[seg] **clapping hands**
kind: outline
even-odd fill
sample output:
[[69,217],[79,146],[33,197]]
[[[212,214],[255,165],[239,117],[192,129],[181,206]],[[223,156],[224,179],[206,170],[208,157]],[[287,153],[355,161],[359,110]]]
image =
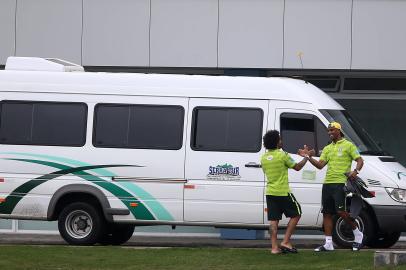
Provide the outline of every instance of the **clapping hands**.
[[299,149],[298,152],[299,155],[303,157],[310,157],[315,155],[315,150],[313,149],[309,150],[308,146],[306,145],[304,145],[303,149]]

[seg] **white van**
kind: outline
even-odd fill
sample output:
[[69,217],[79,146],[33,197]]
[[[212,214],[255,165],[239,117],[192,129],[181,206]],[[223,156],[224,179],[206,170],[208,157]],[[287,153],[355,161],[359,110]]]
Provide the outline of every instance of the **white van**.
[[[392,157],[386,156],[361,127],[357,125],[341,106],[321,90],[301,80],[286,78],[260,78],[213,76],[93,73],[84,72],[82,67],[55,59],[9,57],[4,71],[0,72],[0,218],[57,221],[60,233],[69,244],[121,244],[129,239],[137,225],[193,225],[238,228],[268,229],[264,196],[265,177],[258,163],[263,152],[262,137],[267,130],[276,129],[281,131],[284,148],[298,161],[297,149],[305,144],[315,148],[318,154],[328,142],[326,127],[333,120],[341,123],[346,137],[356,144],[366,164],[360,174],[376,197],[365,200],[364,208],[357,221],[366,235],[366,244],[372,247],[389,247],[398,241],[401,232],[406,231],[406,169]],[[302,206],[303,215],[298,226],[302,228],[321,229],[322,217],[320,213],[321,191],[325,170],[318,170],[309,163],[300,172],[290,170],[289,177],[293,192]],[[334,229],[334,239],[337,245],[346,246],[351,244],[353,235],[349,227],[338,217]]]

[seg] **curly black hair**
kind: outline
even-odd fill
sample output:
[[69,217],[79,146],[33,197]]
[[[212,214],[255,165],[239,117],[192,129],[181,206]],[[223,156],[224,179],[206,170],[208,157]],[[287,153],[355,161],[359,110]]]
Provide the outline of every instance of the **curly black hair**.
[[263,139],[264,145],[266,149],[276,149],[280,140],[280,135],[279,131],[275,130],[270,130],[266,132],[266,133],[263,137]]

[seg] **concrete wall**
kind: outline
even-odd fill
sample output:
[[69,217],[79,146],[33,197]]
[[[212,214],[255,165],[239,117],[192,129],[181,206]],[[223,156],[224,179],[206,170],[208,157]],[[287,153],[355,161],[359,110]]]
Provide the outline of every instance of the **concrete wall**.
[[[406,33],[403,28],[406,23],[406,1],[396,0],[190,0],[5,0],[0,2],[0,64],[4,64],[8,55],[27,56],[58,57],[87,66],[175,67],[264,68],[281,69],[300,68],[311,69],[373,69],[406,70],[406,54],[402,51],[406,46]],[[302,63],[297,55],[302,52]]]
[[356,0],[353,6],[353,19],[352,30],[353,34],[352,45],[352,50],[353,54],[352,61],[352,68],[357,69],[406,69],[406,55],[405,51],[406,37],[405,24],[406,26],[406,18],[405,14],[406,8],[406,1],[400,0],[389,0],[384,1],[378,0]]
[[282,68],[283,62],[283,24],[284,0],[224,0],[219,1],[218,46],[218,67],[270,68]]
[[150,6],[150,0],[87,0],[83,2],[83,41],[82,45],[83,51],[83,64],[95,66],[149,66],[149,44]]
[[32,56],[62,58],[77,63],[81,63],[81,58],[82,17],[82,0],[18,0],[16,7],[16,34],[15,54],[19,56]]
[[301,68],[300,58],[298,56],[299,51],[303,53],[302,58],[303,68],[322,69],[351,69],[351,16],[352,0],[286,0],[285,5],[284,51],[284,68]]
[[0,46],[0,64],[4,64],[7,57],[11,55],[15,55],[15,24],[16,0],[2,0],[0,3],[0,35],[1,39]]

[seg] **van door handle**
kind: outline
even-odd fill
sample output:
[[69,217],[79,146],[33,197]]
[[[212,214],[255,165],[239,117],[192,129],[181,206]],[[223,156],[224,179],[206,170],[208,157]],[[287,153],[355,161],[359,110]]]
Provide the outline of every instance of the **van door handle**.
[[260,168],[262,167],[261,164],[259,164],[254,162],[250,162],[246,164],[245,163],[245,167],[252,168]]

